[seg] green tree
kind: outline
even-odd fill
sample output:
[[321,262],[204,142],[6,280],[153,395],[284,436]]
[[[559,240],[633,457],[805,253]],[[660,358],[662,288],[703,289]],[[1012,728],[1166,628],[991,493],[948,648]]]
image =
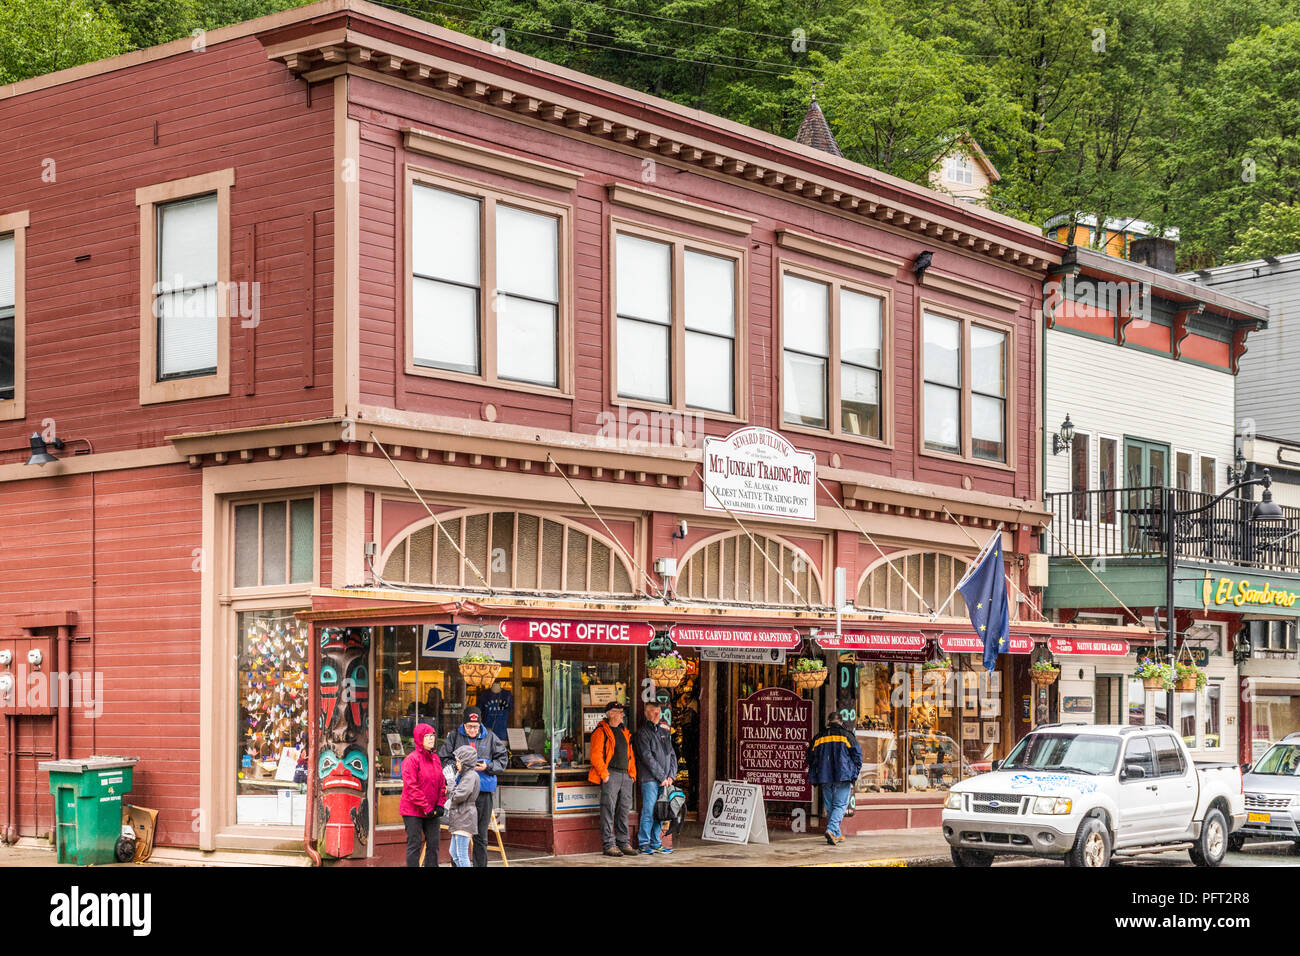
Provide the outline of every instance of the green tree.
[[128,36],[112,13],[84,0],[0,0],[0,84],[10,83],[125,52],[131,48]]
[[1283,205],[1267,203],[1260,208],[1256,221],[1243,231],[1237,244],[1229,248],[1222,259],[1226,262],[1237,262],[1269,256],[1276,256],[1300,252],[1300,204]]
[[198,24],[199,0],[97,0],[99,6],[108,9],[121,24],[134,48],[144,48],[167,42],[189,34]]

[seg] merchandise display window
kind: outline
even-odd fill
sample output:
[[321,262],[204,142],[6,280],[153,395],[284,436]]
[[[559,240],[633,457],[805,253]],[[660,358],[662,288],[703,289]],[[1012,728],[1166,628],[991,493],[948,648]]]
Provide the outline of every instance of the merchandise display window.
[[237,615],[238,645],[236,672],[238,709],[236,743],[236,824],[302,825],[305,819],[308,691],[307,657],[310,627],[296,620],[292,610],[242,612]]

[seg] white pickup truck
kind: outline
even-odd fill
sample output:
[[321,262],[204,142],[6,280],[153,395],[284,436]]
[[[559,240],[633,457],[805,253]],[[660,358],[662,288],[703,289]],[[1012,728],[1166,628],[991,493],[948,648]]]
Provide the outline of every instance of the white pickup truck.
[[1070,866],[1106,867],[1114,858],[1186,849],[1197,866],[1218,866],[1226,854],[1230,834],[1244,824],[1246,815],[1240,769],[1233,764],[1194,764],[1182,742],[1169,726],[1091,726],[1051,724],[1038,727],[1018,743],[1006,760],[995,763],[993,771],[962,781],[949,789],[941,824],[956,866],[989,866],[997,853],[1062,858]]

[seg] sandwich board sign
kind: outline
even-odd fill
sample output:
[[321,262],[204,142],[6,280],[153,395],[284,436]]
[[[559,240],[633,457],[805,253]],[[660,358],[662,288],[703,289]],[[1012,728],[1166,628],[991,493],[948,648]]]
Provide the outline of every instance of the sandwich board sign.
[[769,844],[763,793],[761,785],[732,781],[715,781],[711,792],[701,839],[737,844],[756,843]]

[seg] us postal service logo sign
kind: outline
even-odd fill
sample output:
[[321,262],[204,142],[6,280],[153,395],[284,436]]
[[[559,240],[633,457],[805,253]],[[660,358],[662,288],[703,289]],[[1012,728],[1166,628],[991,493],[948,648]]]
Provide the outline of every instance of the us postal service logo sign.
[[705,509],[748,515],[814,521],[816,517],[815,493],[816,479],[816,459],[813,453],[799,451],[775,431],[759,427],[748,427],[736,431],[723,439],[706,438],[704,460]]

